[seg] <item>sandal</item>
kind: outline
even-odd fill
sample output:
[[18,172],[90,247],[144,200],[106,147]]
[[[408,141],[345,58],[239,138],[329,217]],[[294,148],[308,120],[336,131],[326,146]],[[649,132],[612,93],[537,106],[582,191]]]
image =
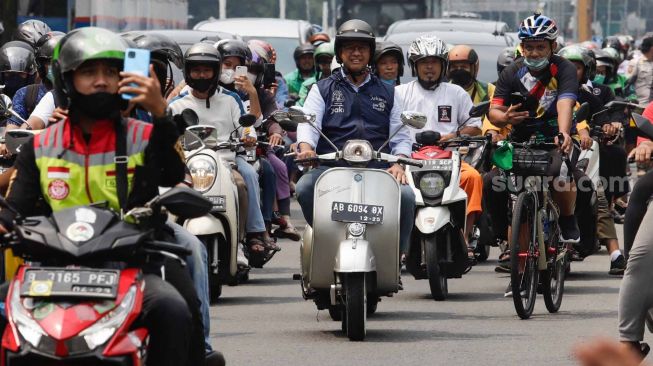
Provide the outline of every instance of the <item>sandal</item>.
[[274,230],[272,235],[277,238],[281,239],[285,238],[289,239],[293,241],[298,241],[301,239],[301,235],[297,232],[296,228],[287,226],[285,228],[279,227],[280,228]]
[[505,249],[500,255],[498,259],[499,264],[500,263],[509,262],[510,260],[510,249]]
[[264,241],[259,238],[254,237],[249,239],[248,240],[246,244],[249,254],[265,254],[266,248]]
[[276,252],[281,250],[281,246],[280,248],[276,243],[276,240],[269,238],[270,239],[263,238],[259,238],[259,240],[263,243],[262,245],[264,246],[265,250]]

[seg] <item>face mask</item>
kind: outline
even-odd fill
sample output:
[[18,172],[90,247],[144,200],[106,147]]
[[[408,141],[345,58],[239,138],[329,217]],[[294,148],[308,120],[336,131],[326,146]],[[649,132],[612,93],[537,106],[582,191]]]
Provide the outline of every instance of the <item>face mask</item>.
[[72,103],[71,107],[78,110],[86,116],[93,119],[102,119],[111,118],[117,116],[124,107],[125,103],[119,94],[113,94],[105,92],[93,93],[95,94],[86,95],[75,93],[72,99]]
[[382,79],[380,80],[386,84],[393,86],[397,85],[396,84],[396,80],[395,79],[385,80],[387,79]]
[[224,69],[221,74],[220,77],[220,81],[224,84],[230,84],[234,83],[234,76],[235,70],[231,69]]
[[187,82],[190,87],[199,92],[204,93],[210,90],[211,86],[212,88],[213,80],[211,79],[191,79],[187,81]]
[[531,58],[525,58],[524,60],[524,64],[530,69],[528,70],[536,71],[540,71],[547,67],[549,64],[549,59],[548,57],[545,57],[537,59]]
[[33,76],[28,76],[27,78],[23,78],[19,75],[15,73],[4,73],[4,85],[3,94],[13,98],[14,94],[21,88],[28,85],[33,83]]
[[599,84],[603,84],[605,81],[605,75],[597,74],[593,80],[594,83]]
[[469,86],[473,80],[473,76],[469,71],[461,69],[456,69],[449,72],[449,78],[451,82],[464,88]]

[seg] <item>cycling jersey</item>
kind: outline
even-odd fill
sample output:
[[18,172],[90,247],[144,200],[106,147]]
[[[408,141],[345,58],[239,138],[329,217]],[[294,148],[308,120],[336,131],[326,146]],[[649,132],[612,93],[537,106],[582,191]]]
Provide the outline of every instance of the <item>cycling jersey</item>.
[[569,61],[554,54],[550,59],[550,64],[548,70],[537,76],[531,74],[521,58],[517,60],[503,71],[498,79],[491,105],[510,106],[512,93],[519,93],[526,98],[525,109],[530,112],[530,118],[517,125],[513,125],[513,137],[517,140],[527,140],[534,134],[540,137],[553,137],[559,133],[557,119],[558,115],[557,108],[557,101],[565,99],[576,100],[578,91],[578,83],[575,66]]

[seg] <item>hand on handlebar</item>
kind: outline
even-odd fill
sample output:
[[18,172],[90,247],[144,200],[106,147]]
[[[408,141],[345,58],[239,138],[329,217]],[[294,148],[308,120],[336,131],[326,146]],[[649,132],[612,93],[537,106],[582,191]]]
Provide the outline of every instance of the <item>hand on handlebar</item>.
[[407,180],[404,169],[400,164],[396,163],[397,164],[394,164],[389,168],[387,170],[399,183],[403,185],[407,184]]
[[[296,160],[300,160],[299,161],[307,159],[312,159],[317,157],[317,155],[315,151],[308,144],[304,143],[302,143],[300,147],[300,152],[296,154]],[[317,166],[317,162],[315,161],[309,161],[311,162],[299,163],[302,165],[306,167]]]
[[257,141],[257,140],[255,137],[251,136],[243,136],[241,139],[241,140],[245,146],[246,147],[252,147],[256,145]]
[[279,145],[283,145],[283,138],[280,134],[276,133],[274,133],[268,137],[268,142],[271,147]]
[[[555,143],[559,145],[560,147],[560,151],[564,153],[570,153],[573,145],[572,143],[572,139],[570,135],[564,132],[561,132],[555,139]],[[562,143],[560,140],[560,135],[561,135],[563,139]]]
[[613,137],[617,135],[619,133],[622,126],[620,122],[610,122],[612,123],[607,123],[601,127],[607,138],[608,137]]
[[518,111],[522,104],[520,103],[515,105],[511,105],[504,114],[504,121],[512,125],[517,125],[521,123],[525,119],[530,116],[528,111]]
[[636,163],[648,163],[651,159],[653,151],[653,141],[645,141],[640,143],[637,147],[633,149],[629,155],[629,160],[633,157]]

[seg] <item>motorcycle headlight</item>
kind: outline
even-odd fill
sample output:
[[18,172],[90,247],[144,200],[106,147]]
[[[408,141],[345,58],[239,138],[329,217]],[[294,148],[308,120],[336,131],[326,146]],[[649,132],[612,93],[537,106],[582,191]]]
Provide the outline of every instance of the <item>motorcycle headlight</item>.
[[419,181],[419,186],[421,193],[425,196],[429,198],[436,198],[442,195],[444,191],[445,187],[445,181],[442,175],[438,173],[433,172],[431,173],[427,173],[422,176]]
[[23,338],[33,346],[38,348],[41,338],[47,334],[45,332],[41,327],[31,316],[25,309],[21,303],[20,290],[21,285],[20,281],[16,280],[13,289],[10,303],[11,309],[11,315],[16,326],[16,327]]
[[215,161],[211,158],[207,156],[195,156],[188,162],[188,166],[193,182],[193,188],[202,193],[208,192],[215,182],[217,171],[217,166]]
[[132,310],[135,303],[136,295],[136,286],[133,284],[119,305],[93,325],[80,333],[79,336],[83,338],[87,345],[89,350],[93,350],[99,346],[107,342],[120,327]]
[[344,145],[343,150],[343,159],[349,162],[354,163],[364,163],[369,162],[372,158],[373,154],[373,150],[372,145],[368,141],[362,140],[350,140]]

